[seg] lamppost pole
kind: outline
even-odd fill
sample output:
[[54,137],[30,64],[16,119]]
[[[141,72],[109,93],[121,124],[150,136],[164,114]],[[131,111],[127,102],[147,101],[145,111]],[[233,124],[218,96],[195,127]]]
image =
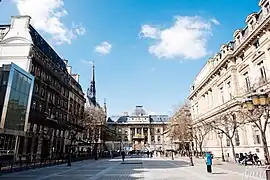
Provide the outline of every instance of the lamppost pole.
[[173,147],[173,134],[171,137],[171,159],[174,160],[174,159],[173,152],[174,154]]
[[189,151],[190,165],[193,166],[194,166],[193,157],[193,155],[192,148],[193,150],[192,145],[192,127],[189,127],[190,133],[189,131],[190,135],[189,146]]
[[223,146],[222,142],[223,134],[222,132],[218,132],[218,136],[220,140],[221,146],[222,157],[222,161],[225,162],[225,159],[223,150]]
[[[269,113],[269,109],[270,103],[269,94],[264,92],[263,88],[260,93],[256,93],[256,91],[254,91],[254,93],[246,99],[244,103],[247,109],[251,114],[252,115],[256,114],[256,110],[263,110],[264,112],[265,113]],[[265,164],[269,165],[270,161],[269,163],[270,159],[269,152],[266,139],[265,134],[266,127],[261,126],[260,128],[258,127],[260,129],[261,133],[261,138],[263,142],[263,149],[266,163]],[[255,119],[254,121],[260,121],[261,124],[261,115],[260,117]],[[269,114],[267,114],[267,116],[265,117],[269,117]],[[268,119],[267,119],[264,121],[268,121]],[[255,110],[255,114],[254,112]]]

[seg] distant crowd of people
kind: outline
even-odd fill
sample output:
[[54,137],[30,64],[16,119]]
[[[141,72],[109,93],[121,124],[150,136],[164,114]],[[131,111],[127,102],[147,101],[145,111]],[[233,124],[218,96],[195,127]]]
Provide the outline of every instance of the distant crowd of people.
[[257,154],[255,153],[256,154],[252,154],[250,151],[247,155],[247,153],[242,154],[244,153],[240,153],[240,158],[239,156],[238,163],[240,164],[244,164],[246,167],[250,162],[253,165],[262,165],[262,163]]

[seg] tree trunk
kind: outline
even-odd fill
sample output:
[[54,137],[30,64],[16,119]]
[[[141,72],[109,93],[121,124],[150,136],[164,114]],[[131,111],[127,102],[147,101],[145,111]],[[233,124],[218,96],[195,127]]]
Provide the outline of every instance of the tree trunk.
[[202,146],[203,143],[201,142],[199,142],[200,155],[201,157],[203,153]]
[[265,164],[268,165],[269,165],[269,160],[270,160],[268,147],[266,137],[265,132],[261,131],[261,135],[263,146],[265,161],[266,161]]
[[233,155],[233,159],[235,163],[237,163],[236,156],[235,149],[233,141],[233,138],[230,138],[230,141]]

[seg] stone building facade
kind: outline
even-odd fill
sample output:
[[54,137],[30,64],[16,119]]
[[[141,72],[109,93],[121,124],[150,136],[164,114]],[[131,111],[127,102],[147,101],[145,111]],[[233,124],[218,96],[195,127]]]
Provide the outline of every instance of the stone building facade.
[[[237,29],[233,35],[233,39],[220,47],[220,51],[213,57],[209,59],[197,76],[191,88],[189,98],[191,105],[191,110],[194,128],[201,128],[202,122],[210,121],[222,113],[233,109],[242,108],[242,101],[255,89],[262,89],[269,94],[269,89],[268,89],[270,73],[270,0],[260,0],[259,4],[260,8],[259,12],[253,13],[247,16],[245,21],[247,25],[242,29]],[[237,129],[234,139],[236,153],[245,153],[250,151],[257,154],[263,159],[262,143],[260,139],[260,134],[256,128],[252,125],[245,125],[244,127]],[[215,131],[210,131],[204,140],[203,149],[207,151],[212,151],[217,156],[221,157],[221,140],[223,145],[225,157],[229,159],[232,155],[231,147],[225,135],[220,139]],[[270,143],[270,135],[269,126],[267,131],[267,139]]]
[[[0,64],[7,64],[13,63],[27,72],[31,73],[35,78],[30,110],[29,119],[25,119],[28,123],[27,128],[22,131],[23,136],[19,140],[20,146],[18,153],[23,154],[32,154],[42,155],[46,157],[56,153],[59,155],[67,152],[66,145],[71,136],[70,129],[76,126],[83,114],[85,101],[84,95],[81,87],[78,81],[78,75],[72,74],[67,64],[67,61],[62,59],[35,29],[30,23],[31,18],[28,16],[16,16],[11,18],[11,25],[0,25]],[[4,133],[0,135],[3,136],[8,132],[4,131]],[[15,136],[18,134],[10,134]]]
[[160,151],[168,149],[170,142],[167,142],[164,136],[165,129],[168,124],[168,119],[169,119],[168,115],[148,115],[146,111],[143,108],[143,106],[136,106],[134,111],[130,116],[127,112],[122,116],[115,116],[109,117],[107,123],[109,128],[115,130],[116,134],[115,142],[106,142],[108,149],[115,150],[125,149],[126,151],[137,150],[143,151],[148,150]]

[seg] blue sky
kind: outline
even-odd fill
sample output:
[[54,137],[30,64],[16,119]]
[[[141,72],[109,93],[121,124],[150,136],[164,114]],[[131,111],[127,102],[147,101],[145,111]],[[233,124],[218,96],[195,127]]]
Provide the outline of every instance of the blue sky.
[[[45,38],[51,44],[61,57],[68,59],[73,68],[73,72],[81,75],[80,82],[84,90],[88,88],[91,75],[91,66],[90,61],[94,59],[96,66],[96,83],[98,100],[103,104],[103,98],[107,99],[109,115],[117,115],[132,111],[136,105],[143,105],[147,111],[160,114],[169,114],[186,99],[189,93],[189,88],[194,79],[209,57],[213,56],[220,48],[220,45],[232,40],[232,35],[236,28],[244,28],[246,15],[258,10],[258,0],[234,0],[225,1],[209,0],[205,1],[197,0],[64,0],[2,0],[0,7],[0,24],[10,23],[10,15],[29,14],[32,18],[32,23]],[[46,24],[44,21],[52,22]]]

